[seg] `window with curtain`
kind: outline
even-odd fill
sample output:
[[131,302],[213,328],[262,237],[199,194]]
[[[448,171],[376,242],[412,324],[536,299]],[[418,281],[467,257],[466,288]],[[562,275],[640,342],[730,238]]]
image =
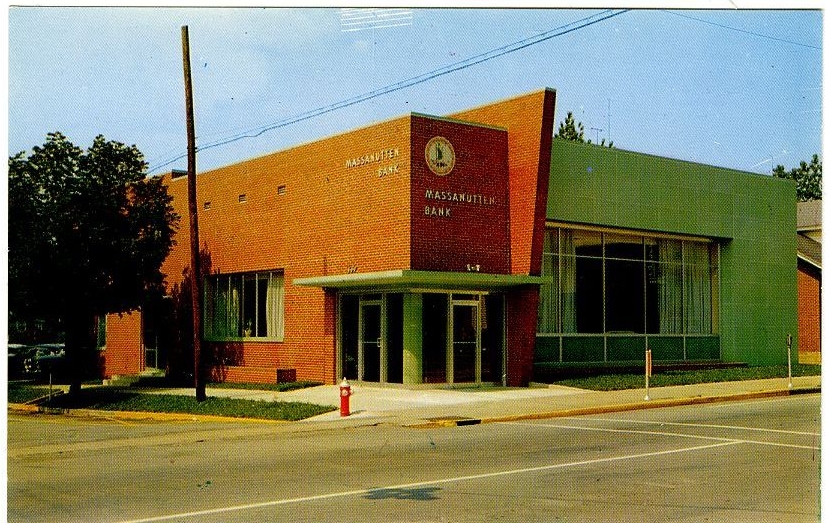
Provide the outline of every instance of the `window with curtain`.
[[559,333],[559,298],[560,288],[559,284],[558,229],[546,230],[545,236],[542,273],[546,278],[541,287],[538,327],[538,333]]
[[710,258],[710,254],[707,246],[686,242],[684,251],[685,261],[684,295],[685,299],[684,303],[686,311],[686,332],[696,334],[710,333],[712,328],[712,284]]
[[683,330],[683,242],[679,240],[667,239],[653,239],[647,242],[646,251],[648,270],[648,282],[647,293],[649,302],[648,313],[648,325],[647,332],[654,334],[681,334]]
[[615,233],[569,228],[553,228],[546,231],[542,268],[541,306],[539,311],[538,334],[617,333],[644,334],[711,334],[715,331],[717,269],[716,244],[702,240],[653,237],[623,232]]
[[209,276],[206,280],[205,290],[204,321],[205,336],[209,339],[217,340],[238,339],[263,339],[281,341],[284,337],[284,278],[282,272],[266,272]]

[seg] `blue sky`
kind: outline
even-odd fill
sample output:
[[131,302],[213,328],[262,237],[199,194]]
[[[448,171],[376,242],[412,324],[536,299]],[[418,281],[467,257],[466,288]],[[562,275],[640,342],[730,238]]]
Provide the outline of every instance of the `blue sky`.
[[[184,8],[8,7],[8,153],[13,154],[43,143],[48,132],[59,131],[85,149],[97,134],[140,147],[155,174],[187,167],[180,26],[189,26],[193,73],[199,172],[414,112],[442,115],[547,87],[557,90],[556,125],[571,111],[584,123],[587,137],[612,140],[618,148],[767,174],[777,163],[790,167],[822,151],[823,14],[817,10],[633,10],[501,56],[369,100],[243,139],[246,130],[255,132],[303,114],[452,65],[485,52],[540,35],[602,11],[575,9],[413,9],[407,26],[343,31],[340,8]],[[204,147],[239,137],[223,146]]]

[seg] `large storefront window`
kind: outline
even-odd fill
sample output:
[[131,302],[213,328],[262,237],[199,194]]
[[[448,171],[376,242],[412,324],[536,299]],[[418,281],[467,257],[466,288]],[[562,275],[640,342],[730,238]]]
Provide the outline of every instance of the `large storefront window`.
[[711,334],[716,333],[717,259],[717,244],[701,240],[658,238],[638,235],[565,228],[553,228],[546,231],[542,272],[546,280],[541,289],[541,303],[538,325],[539,334],[597,334],[620,335],[662,334],[670,335]]
[[213,340],[244,339],[262,339],[282,341],[284,334],[284,281],[283,274],[278,272],[261,272],[255,273],[216,275],[206,277],[205,296],[204,329],[206,338]]

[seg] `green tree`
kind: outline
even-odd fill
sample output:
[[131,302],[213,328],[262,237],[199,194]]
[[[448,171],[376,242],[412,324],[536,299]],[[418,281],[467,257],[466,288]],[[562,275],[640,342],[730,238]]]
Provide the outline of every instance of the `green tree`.
[[35,319],[62,325],[65,333],[66,356],[71,383],[70,392],[75,393],[97,362],[95,335],[97,317],[109,313],[125,312],[139,307],[151,293],[163,292],[165,283],[160,268],[174,242],[173,238],[179,218],[173,210],[171,197],[159,178],[146,178],[146,163],[139,149],[97,136],[88,151],[78,148],[60,133],[49,133],[44,146],[36,146],[27,158],[23,152],[9,158],[9,313],[19,319]]
[[796,182],[796,192],[798,201],[803,201],[818,200],[822,199],[822,163],[818,154],[814,154],[809,165],[805,161],[801,161],[799,166],[787,171],[783,165],[779,165],[774,168],[772,172],[774,177],[793,180]]
[[[554,136],[561,139],[582,143],[593,144],[590,139],[585,140],[584,135],[584,125],[580,122],[576,122],[572,112],[568,112],[565,120],[561,122],[558,130]],[[607,147],[612,148],[614,143],[611,140],[607,145]],[[605,141],[603,138],[599,146],[605,146]]]

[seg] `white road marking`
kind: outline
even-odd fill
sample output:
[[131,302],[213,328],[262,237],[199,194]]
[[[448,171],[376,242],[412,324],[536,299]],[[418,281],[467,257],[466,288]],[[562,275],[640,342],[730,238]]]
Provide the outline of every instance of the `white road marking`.
[[799,445],[753,440],[707,436],[660,431],[650,431],[623,429],[616,429],[557,424],[530,423],[524,422],[505,422],[504,425],[514,425],[528,427],[535,427],[565,429],[600,432],[628,434],[647,435],[655,435],[725,442],[728,443],[740,443],[779,447],[810,450],[820,450],[820,447],[804,445]]
[[712,428],[733,430],[762,432],[803,436],[820,436],[820,433],[812,432],[788,431],[786,430],[727,425],[668,422],[645,420],[622,419],[600,418],[580,418],[586,421],[598,421],[618,423],[645,424],[665,426],[693,427],[698,428]]
[[302,497],[281,499],[257,503],[224,507],[123,521],[118,523],[152,523],[187,518],[193,518],[293,504],[325,500],[353,496],[366,495],[373,492],[396,489],[410,489],[428,486],[453,483],[559,469],[660,456],[705,450],[744,443],[736,440],[685,448],[595,459],[573,462],[517,469],[463,476],[452,477],[428,481],[352,490]]
[[786,402],[803,401],[819,399],[820,393],[814,393],[816,394],[811,394],[791,396],[786,396],[778,398],[765,398],[742,401],[715,403],[700,406],[700,408],[709,409],[721,409],[741,407],[748,405],[755,405],[758,403],[771,403]]

